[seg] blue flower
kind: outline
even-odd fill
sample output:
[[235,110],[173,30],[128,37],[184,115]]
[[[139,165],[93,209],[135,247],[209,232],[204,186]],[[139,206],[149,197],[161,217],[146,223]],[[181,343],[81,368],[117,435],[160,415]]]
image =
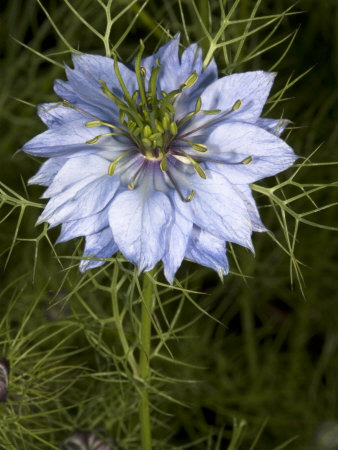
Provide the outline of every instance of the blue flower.
[[74,69],[66,67],[67,81],[56,80],[54,88],[62,102],[39,105],[38,114],[49,129],[31,140],[22,149],[29,154],[49,158],[28,182],[48,187],[43,196],[49,200],[38,222],[48,222],[51,227],[63,225],[57,242],[64,242],[79,236],[85,236],[84,258],[80,264],[81,272],[105,263],[95,258],[107,258],[119,251],[142,271],[148,271],[162,260],[166,278],[171,283],[184,258],[215,269],[221,276],[228,273],[226,241],[241,245],[253,250],[251,236],[253,231],[264,231],[249,184],[278,173],[290,167],[297,158],[292,150],[279,136],[289,121],[260,118],[276,74],[261,71],[247,72],[218,78],[214,60],[203,71],[201,51],[196,44],[191,45],[179,57],[179,39],[172,39],[154,55],[142,59],[143,46],[130,69],[115,58],[85,54],[73,56]]

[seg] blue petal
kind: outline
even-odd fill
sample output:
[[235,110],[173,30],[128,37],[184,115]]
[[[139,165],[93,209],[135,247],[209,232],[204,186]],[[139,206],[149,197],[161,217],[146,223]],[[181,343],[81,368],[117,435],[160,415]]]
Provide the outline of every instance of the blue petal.
[[261,128],[251,124],[233,121],[233,122],[228,121],[214,130],[205,142],[208,148],[206,154],[206,158],[212,158],[222,162],[239,163],[249,156],[253,157],[251,164],[236,164],[238,165],[208,163],[208,167],[225,175],[231,183],[238,184],[248,184],[256,181],[276,174],[290,167],[297,158],[291,147],[287,145],[284,141],[271,133]]
[[[100,79],[106,82],[109,89],[121,98],[123,97],[123,92],[115,73],[114,64],[114,59],[99,55],[81,54],[74,54],[72,57],[75,71],[80,72],[85,76],[89,83],[101,90],[101,84],[98,80]],[[118,65],[121,76],[131,96],[138,88],[137,81],[135,73],[123,64],[119,62]]]
[[89,128],[84,125],[89,119],[81,119],[72,121],[56,128],[50,129],[36,136],[25,144],[23,148],[25,152],[35,156],[45,157],[64,156],[77,156],[85,154],[97,153],[98,150],[108,148],[112,150],[112,152],[124,150],[130,146],[130,142],[121,142],[113,136],[110,136],[100,139],[97,144],[90,145],[85,142],[101,134],[112,132],[111,128],[103,126]]
[[[264,105],[267,99],[273,83],[276,74],[262,71],[249,72],[230,75],[219,79],[214,82],[205,89],[201,96],[202,100],[202,109],[207,110],[212,110],[219,109],[223,112],[218,115],[220,115],[225,112],[230,112],[229,119],[234,120],[238,120],[255,123],[260,116]],[[193,130],[205,124],[217,116],[209,116],[201,114],[190,120],[184,130],[185,132]],[[242,105],[239,110],[231,112],[230,111],[237,100],[242,100]]]
[[44,103],[39,105],[38,106],[38,114],[41,120],[50,128],[58,127],[63,124],[74,120],[84,119],[83,114],[71,108],[62,106],[60,103]]
[[100,212],[104,209],[114,196],[120,184],[119,176],[109,176],[107,172],[109,162],[99,157],[92,155],[91,157],[85,158],[74,158],[68,161],[58,174],[49,188],[44,195],[45,197],[55,195],[48,203],[40,217],[38,223],[46,221],[53,227],[67,220],[74,220],[84,218]]
[[284,130],[284,129],[292,122],[286,119],[277,119],[259,118],[256,123],[256,125],[268,131],[277,136],[280,136]]
[[[251,235],[252,227],[249,214],[245,204],[240,196],[224,176],[218,173],[206,170],[206,180],[202,179],[197,175],[193,176],[192,184],[195,191],[195,195],[191,202],[187,204],[191,211],[194,224],[223,240],[233,242],[252,249]],[[179,208],[179,202],[183,203],[176,192],[175,194],[175,203]],[[184,209],[181,213],[185,214]]]
[[38,172],[32,177],[28,181],[28,185],[35,184],[44,186],[48,186],[52,181],[56,175],[63,166],[67,161],[68,159],[64,157],[54,157],[56,158],[51,158],[44,162],[41,166]]
[[226,250],[225,241],[216,237],[209,233],[197,227],[194,226],[186,253],[186,258],[204,266],[209,267],[217,271],[217,272],[221,278],[229,272],[229,267],[226,255]]
[[105,116],[109,118],[109,121],[117,122],[119,115],[119,111],[115,103],[102,92],[101,88],[102,84],[96,78],[96,80],[80,71],[72,69],[66,66],[66,74],[72,88],[75,93],[83,102],[88,102],[90,98],[90,103],[100,110],[104,112]]
[[85,236],[97,233],[108,226],[109,226],[108,217],[108,213],[109,203],[103,210],[98,213],[82,219],[68,221],[62,224],[61,232],[56,242],[57,243],[65,242],[80,236]]
[[[113,256],[118,250],[117,246],[114,241],[110,227],[108,227],[97,233],[86,237],[86,242],[84,251],[83,256],[87,257],[100,258],[107,258]],[[101,266],[105,263],[105,261],[89,260],[85,259],[81,261],[79,268],[82,273],[89,269]]]
[[42,198],[49,198],[63,192],[70,187],[75,184],[83,181],[87,184],[92,181],[108,174],[109,161],[95,155],[89,155],[85,157],[70,158],[58,172],[53,181],[43,195]]
[[147,192],[143,188],[139,187],[132,191],[125,191],[119,194],[115,197],[109,210],[109,221],[113,234],[114,239],[123,255],[129,260],[138,266],[140,271],[148,271],[152,269],[159,260],[163,257],[165,250],[164,241],[166,230],[170,226],[172,218],[172,208],[169,199],[164,193],[151,190]]
[[169,283],[173,284],[174,277],[184,258],[186,250],[193,224],[191,220],[187,219],[177,211],[175,211],[172,224],[168,227],[164,241],[165,241],[165,252],[162,259],[164,266],[164,274]]
[[260,232],[268,231],[261,220],[255,201],[253,197],[252,192],[249,186],[244,184],[240,184],[238,185],[233,185],[233,187],[239,194],[245,204],[250,217],[250,223],[251,221],[253,231]]

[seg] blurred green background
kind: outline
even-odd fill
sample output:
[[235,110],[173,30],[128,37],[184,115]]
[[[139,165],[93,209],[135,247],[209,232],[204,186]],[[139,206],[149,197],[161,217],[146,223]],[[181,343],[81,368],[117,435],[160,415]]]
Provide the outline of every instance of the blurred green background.
[[[199,314],[195,306],[185,300],[179,320],[180,325],[196,320],[183,334],[189,337],[170,344],[175,357],[203,369],[157,363],[157,370],[176,379],[197,380],[193,383],[171,382],[169,389],[172,396],[189,406],[182,406],[163,399],[153,417],[158,448],[228,448],[235,423],[246,422],[240,442],[232,448],[270,450],[295,437],[287,448],[298,450],[338,450],[338,285],[337,280],[338,240],[336,231],[299,224],[293,257],[302,264],[303,286],[290,265],[290,257],[264,233],[254,236],[255,258],[238,248],[236,252],[241,269],[247,277],[231,274],[221,283],[212,272],[185,262],[177,277],[186,280],[189,288],[209,295],[193,295],[194,300],[219,322]],[[106,327],[110,312],[103,286],[109,279],[109,269],[86,284],[75,269],[62,270],[45,237],[37,238],[43,228],[33,228],[40,209],[23,203],[2,186],[1,196],[0,255],[2,267],[0,301],[0,356],[10,356],[12,367],[9,401],[0,405],[4,425],[0,433],[0,447],[21,449],[54,448],[75,429],[102,429],[127,449],[137,448],[137,424],[131,392],[97,373],[115,373],[107,354],[114,332]],[[300,183],[328,185],[312,195],[312,201],[304,196],[294,204],[298,213],[336,203],[337,159],[338,2],[334,0],[300,0],[292,10],[295,14],[285,16],[264,48],[290,35],[288,39],[251,59],[246,59],[275,26],[276,22],[247,38],[235,63],[236,44],[229,45],[230,64],[226,64],[221,50],[214,55],[222,73],[260,69],[269,70],[284,52],[297,29],[293,43],[276,69],[279,74],[272,95],[280,90],[290,78],[300,80],[291,86],[268,117],[290,117],[295,127],[286,139],[300,156],[307,157],[319,148],[299,174]],[[10,0],[0,3],[0,88],[1,182],[32,202],[37,202],[43,190],[24,184],[38,169],[38,161],[16,152],[26,141],[44,129],[31,104],[57,100],[51,85],[56,77],[64,78],[64,69],[46,61],[15,40],[59,61],[71,63],[69,53],[36,1]],[[191,42],[198,41],[206,50],[207,42],[191,1],[169,2],[150,0],[143,9],[143,2],[137,2],[121,16],[113,27],[111,42],[116,45],[137,13],[138,18],[117,49],[122,60],[131,60],[139,39],[145,39],[147,53],[167,40],[165,29],[172,35],[181,30],[183,44],[188,45],[182,23],[181,6]],[[87,53],[104,53],[103,45],[74,15],[63,0],[41,1],[71,46]],[[286,217],[290,235],[284,232],[267,200],[257,195],[263,221],[284,246],[295,231],[293,218]],[[256,1],[241,0],[232,18],[238,21],[227,30],[226,40],[242,33]],[[94,0],[69,2],[97,29],[103,30],[104,16]],[[199,0],[194,3],[205,25],[216,32],[220,17],[219,2]],[[256,24],[266,23],[272,15],[280,14],[293,4],[286,0],[262,0],[256,16],[267,17]],[[337,226],[337,209],[330,206],[307,218],[330,228]],[[58,254],[79,255],[77,241],[56,248]],[[122,11],[130,2],[116,0],[113,4],[113,16]],[[67,306],[60,312],[58,307],[48,309],[50,304],[67,298]],[[166,305],[168,317],[176,313],[176,302]],[[32,241],[16,241],[8,257],[15,232],[20,238]],[[264,428],[256,446],[250,448],[264,423]],[[49,233],[51,244],[56,240],[57,230]],[[285,194],[291,196],[300,193],[290,188]],[[227,12],[235,2],[229,0],[225,5]],[[236,262],[232,261],[233,272],[239,272]],[[66,267],[77,260],[63,260]],[[92,370],[86,378],[81,371]],[[93,314],[101,318],[95,325]]]

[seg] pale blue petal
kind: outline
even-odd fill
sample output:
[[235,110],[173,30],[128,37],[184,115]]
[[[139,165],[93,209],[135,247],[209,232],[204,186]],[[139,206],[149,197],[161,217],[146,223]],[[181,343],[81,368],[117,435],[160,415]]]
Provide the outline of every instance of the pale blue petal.
[[110,110],[106,111],[99,107],[89,102],[92,100],[87,96],[87,100],[84,100],[75,92],[70,83],[70,82],[58,79],[54,83],[54,91],[62,100],[66,100],[72,105],[79,108],[83,111],[83,116],[90,120],[98,119],[104,121],[108,121],[112,119],[112,115]]
[[47,190],[43,194],[42,198],[49,198],[63,192],[71,186],[79,182],[85,181],[85,185],[98,178],[108,174],[109,161],[96,155],[89,155],[85,157],[79,157],[68,159],[61,169],[60,169]]
[[[101,89],[102,84],[98,80],[100,79],[106,82],[109,89],[121,98],[123,98],[123,92],[115,73],[114,64],[114,59],[99,55],[81,54],[74,54],[72,58],[75,70],[82,73],[92,85]],[[119,62],[118,65],[121,76],[131,96],[138,88],[137,79],[135,73],[123,64]]]
[[96,80],[80,71],[72,69],[66,66],[65,68],[67,77],[75,93],[83,102],[88,102],[90,95],[90,103],[104,112],[105,116],[111,118],[108,120],[114,122],[118,120],[119,115],[119,111],[114,101],[109,98],[102,92],[101,88],[102,84],[96,78]]
[[284,129],[292,122],[287,119],[277,119],[259,118],[256,123],[256,125],[268,131],[277,136],[280,136],[284,130]]
[[188,219],[178,212],[176,211],[173,217],[173,221],[170,227],[168,227],[164,240],[165,244],[165,252],[162,259],[164,266],[164,274],[169,283],[173,284],[174,277],[184,258],[186,250],[193,224],[191,219]]
[[148,271],[152,269],[159,260],[163,257],[165,250],[164,239],[167,228],[171,225],[172,217],[172,208],[169,199],[164,193],[157,191],[147,191],[139,187],[132,191],[125,191],[117,195],[114,199],[109,209],[109,221],[113,234],[114,239],[117,244],[119,249],[126,258],[138,266],[140,271]]
[[[86,242],[84,251],[83,256],[87,257],[98,258],[108,258],[114,255],[118,250],[118,248],[114,241],[110,227],[107,227],[98,233],[86,236]],[[98,267],[104,264],[105,261],[90,260],[85,259],[81,261],[79,268],[82,273],[92,268]]]
[[45,103],[38,105],[38,114],[41,120],[50,128],[59,127],[59,126],[71,121],[84,119],[84,115],[78,111],[71,108],[62,106],[59,101],[59,103]]
[[[264,105],[267,99],[275,78],[276,74],[262,71],[248,72],[226,76],[215,81],[204,90],[201,96],[202,100],[202,109],[207,110],[212,110],[219,109],[222,111],[219,116],[226,112],[230,113],[224,120],[230,119],[255,123],[260,116]],[[185,132],[191,131],[217,117],[200,114],[196,116],[183,128]],[[242,105],[239,110],[231,112],[230,111],[237,100],[241,100]]]
[[49,186],[49,185],[60,170],[68,160],[67,158],[63,157],[54,157],[56,158],[51,158],[44,162],[41,166],[38,172],[27,181],[29,185],[35,184],[45,186]]
[[239,163],[247,157],[251,156],[253,161],[249,164],[220,164],[208,163],[208,167],[213,170],[218,171],[225,175],[231,183],[238,184],[248,184],[256,181],[276,174],[290,167],[297,158],[291,147],[287,145],[284,141],[271,133],[254,125],[246,123],[229,121],[218,127],[213,131],[205,143],[208,148],[205,157],[228,163]]
[[225,241],[216,237],[209,233],[195,226],[192,231],[190,241],[186,253],[186,258],[204,266],[212,268],[218,273],[221,278],[229,272],[229,267],[226,255],[226,250]]
[[106,175],[83,186],[83,182],[77,183],[58,196],[52,198],[48,203],[44,211],[39,218],[38,223],[47,222],[53,227],[67,220],[74,220],[84,218],[100,212],[104,209],[114,196],[119,186],[119,178]]
[[253,231],[259,232],[263,232],[268,231],[264,225],[261,220],[255,201],[253,197],[251,189],[248,185],[244,184],[240,184],[238,185],[233,185],[233,187],[239,194],[245,204],[250,217],[250,223],[251,221]]
[[[191,202],[187,204],[191,211],[194,224],[218,237],[223,240],[233,242],[246,247],[252,249],[251,235],[252,227],[249,214],[245,204],[240,196],[224,176],[218,173],[206,169],[206,180],[202,179],[198,175],[194,175],[192,184],[195,191],[195,195]],[[176,192],[175,197],[175,204],[179,207],[180,199]]]
[[25,152],[35,156],[47,157],[64,156],[78,156],[84,154],[96,153],[101,149],[109,148],[113,151],[120,151],[130,146],[130,141],[125,140],[125,142],[118,140],[114,136],[110,136],[100,139],[95,145],[90,145],[85,142],[101,134],[112,132],[111,128],[103,126],[90,128],[85,126],[87,119],[81,119],[66,123],[56,128],[50,129],[36,136],[25,144],[23,148]]
[[103,210],[96,214],[81,219],[68,221],[62,224],[61,231],[56,243],[66,242],[77,237],[89,235],[94,234],[109,226],[108,217],[108,213],[109,203]]

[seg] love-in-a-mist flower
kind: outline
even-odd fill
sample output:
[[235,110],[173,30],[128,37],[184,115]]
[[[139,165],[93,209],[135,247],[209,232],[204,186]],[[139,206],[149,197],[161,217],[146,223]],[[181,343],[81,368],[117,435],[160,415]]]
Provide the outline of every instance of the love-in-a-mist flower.
[[287,124],[285,120],[264,119],[260,117],[275,77],[274,73],[258,71],[235,74],[219,78],[214,60],[203,71],[201,50],[194,43],[179,55],[179,41],[176,37],[151,56],[142,59],[143,45],[132,67],[127,67],[114,58],[85,54],[73,56],[74,69],[66,67],[67,81],[56,80],[54,90],[63,101],[39,105],[38,113],[49,129],[28,142],[23,148],[28,154],[49,158],[29,182],[49,187],[42,196],[50,199],[39,219],[52,227],[62,224],[58,243],[85,235],[84,259],[80,263],[81,272],[101,265],[105,261],[94,259],[110,257],[119,251],[142,271],[148,271],[162,260],[166,277],[170,283],[184,258],[212,268],[222,275],[228,272],[226,241],[252,249],[252,231],[264,231],[249,184],[282,171],[292,165],[296,157],[293,151],[279,136]]

